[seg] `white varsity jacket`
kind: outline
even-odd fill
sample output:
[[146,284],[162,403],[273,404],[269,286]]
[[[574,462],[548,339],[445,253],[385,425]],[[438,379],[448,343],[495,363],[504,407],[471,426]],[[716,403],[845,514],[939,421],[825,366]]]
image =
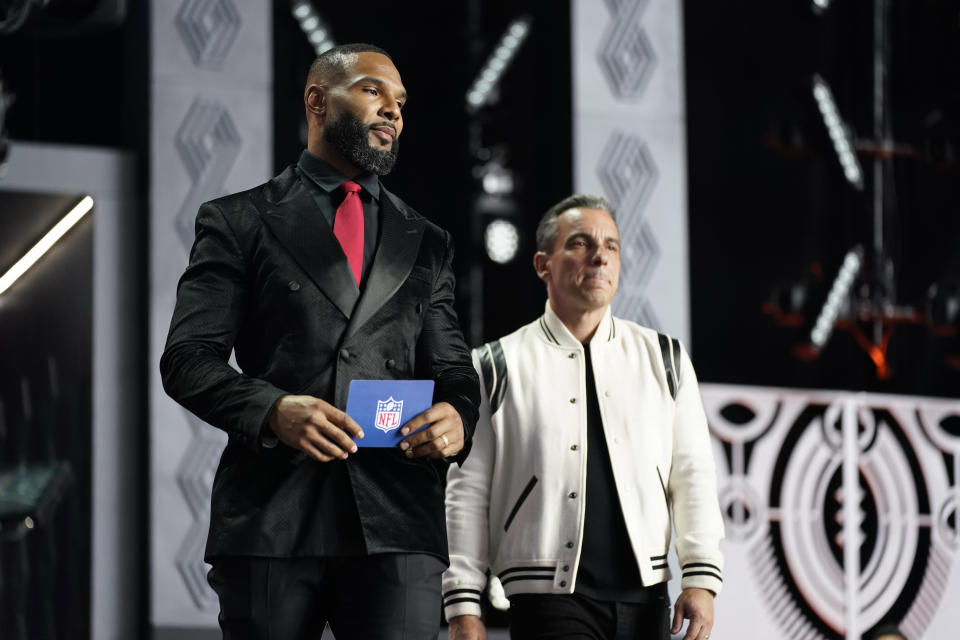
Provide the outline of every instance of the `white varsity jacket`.
[[[463,465],[449,467],[445,504],[451,565],[442,578],[445,618],[479,613],[488,568],[499,577],[507,596],[518,593],[568,594],[574,592],[584,528],[587,452],[586,377],[583,347],[547,304],[544,316],[499,340],[474,350],[474,363],[482,379],[482,404],[471,453]],[[671,538],[671,506],[683,587],[702,587],[717,593],[721,590],[723,559],[718,547],[724,531],[718,504],[712,446],[692,364],[677,340],[612,315],[609,308],[590,343],[598,401],[617,490],[629,538],[645,586],[670,579],[666,556]]]

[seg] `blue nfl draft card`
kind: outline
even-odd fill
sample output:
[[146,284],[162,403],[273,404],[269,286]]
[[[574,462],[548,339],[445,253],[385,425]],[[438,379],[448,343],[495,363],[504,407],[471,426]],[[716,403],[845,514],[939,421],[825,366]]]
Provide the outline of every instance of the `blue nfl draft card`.
[[399,429],[403,424],[431,406],[434,387],[434,380],[353,380],[350,384],[346,412],[360,425],[364,432],[364,438],[356,440],[358,447],[395,447],[405,436],[400,436]]

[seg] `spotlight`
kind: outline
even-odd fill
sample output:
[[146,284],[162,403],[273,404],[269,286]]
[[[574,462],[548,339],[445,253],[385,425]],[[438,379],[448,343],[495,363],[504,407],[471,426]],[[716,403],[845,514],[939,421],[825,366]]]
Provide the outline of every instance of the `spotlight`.
[[939,284],[935,283],[930,286],[927,292],[925,318],[932,333],[939,335],[954,335],[960,325],[960,285],[954,282],[950,283],[946,282]]
[[501,78],[504,73],[529,34],[531,23],[531,18],[527,16],[521,16],[510,23],[496,46],[475,80],[467,91],[466,98],[468,109],[474,111],[493,101],[493,94],[499,84]]
[[294,0],[291,10],[294,17],[298,22],[300,27],[318,56],[336,45],[330,35],[330,31],[308,0]]
[[484,232],[484,243],[487,255],[492,261],[501,264],[506,264],[514,259],[519,248],[520,233],[514,223],[502,218],[492,220],[487,226]]
[[829,86],[819,74],[813,74],[813,94],[840,163],[845,177],[857,190],[863,190],[864,186],[862,170],[854,152],[848,128],[841,118]]
[[86,196],[76,205],[58,222],[49,231],[0,278],[0,294],[4,293],[11,286],[45,254],[78,222],[94,207],[94,201],[90,196]]
[[827,10],[831,4],[831,0],[812,0],[812,8],[815,13],[821,14]]
[[481,179],[482,188],[487,194],[505,196],[512,194],[514,190],[514,181],[512,172],[500,165],[495,163],[489,163]]
[[813,347],[817,349],[823,348],[832,333],[835,323],[843,305],[847,300],[848,295],[855,279],[860,271],[863,261],[861,248],[857,247],[848,252],[838,273],[832,285],[826,300],[818,316],[810,335],[810,341]]

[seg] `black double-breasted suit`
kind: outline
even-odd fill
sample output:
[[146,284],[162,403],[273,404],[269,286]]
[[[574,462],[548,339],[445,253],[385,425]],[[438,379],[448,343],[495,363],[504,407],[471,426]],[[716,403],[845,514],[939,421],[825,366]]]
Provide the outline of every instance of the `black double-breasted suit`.
[[[447,558],[443,502],[444,461],[406,458],[398,449],[362,449],[347,460],[320,463],[285,445],[265,446],[264,429],[271,407],[284,394],[308,394],[345,409],[349,382],[354,379],[434,379],[434,402],[447,401],[457,409],[464,424],[467,453],[477,416],[478,382],[455,315],[451,237],[381,186],[379,239],[376,256],[359,290],[340,246],[296,169],[290,168],[263,186],[206,203],[199,210],[190,262],[179,284],[175,311],[160,365],[164,387],[171,396],[203,420],[227,432],[229,439],[214,480],[207,556],[246,555],[275,557],[339,555],[347,548],[351,553],[420,552]],[[227,363],[232,348],[241,373]],[[362,534],[362,542],[346,538]]]

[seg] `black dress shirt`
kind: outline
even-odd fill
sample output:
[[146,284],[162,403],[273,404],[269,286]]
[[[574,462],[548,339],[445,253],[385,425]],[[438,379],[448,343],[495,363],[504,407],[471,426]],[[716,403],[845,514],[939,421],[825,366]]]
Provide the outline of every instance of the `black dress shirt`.
[[[333,230],[337,210],[345,195],[339,186],[349,180],[341,172],[308,151],[304,150],[297,165],[298,176],[314,197],[322,216]],[[364,235],[363,262],[360,288],[364,285],[375,255],[378,241],[380,184],[378,176],[365,172],[352,180],[362,187],[360,193],[364,214]]]

